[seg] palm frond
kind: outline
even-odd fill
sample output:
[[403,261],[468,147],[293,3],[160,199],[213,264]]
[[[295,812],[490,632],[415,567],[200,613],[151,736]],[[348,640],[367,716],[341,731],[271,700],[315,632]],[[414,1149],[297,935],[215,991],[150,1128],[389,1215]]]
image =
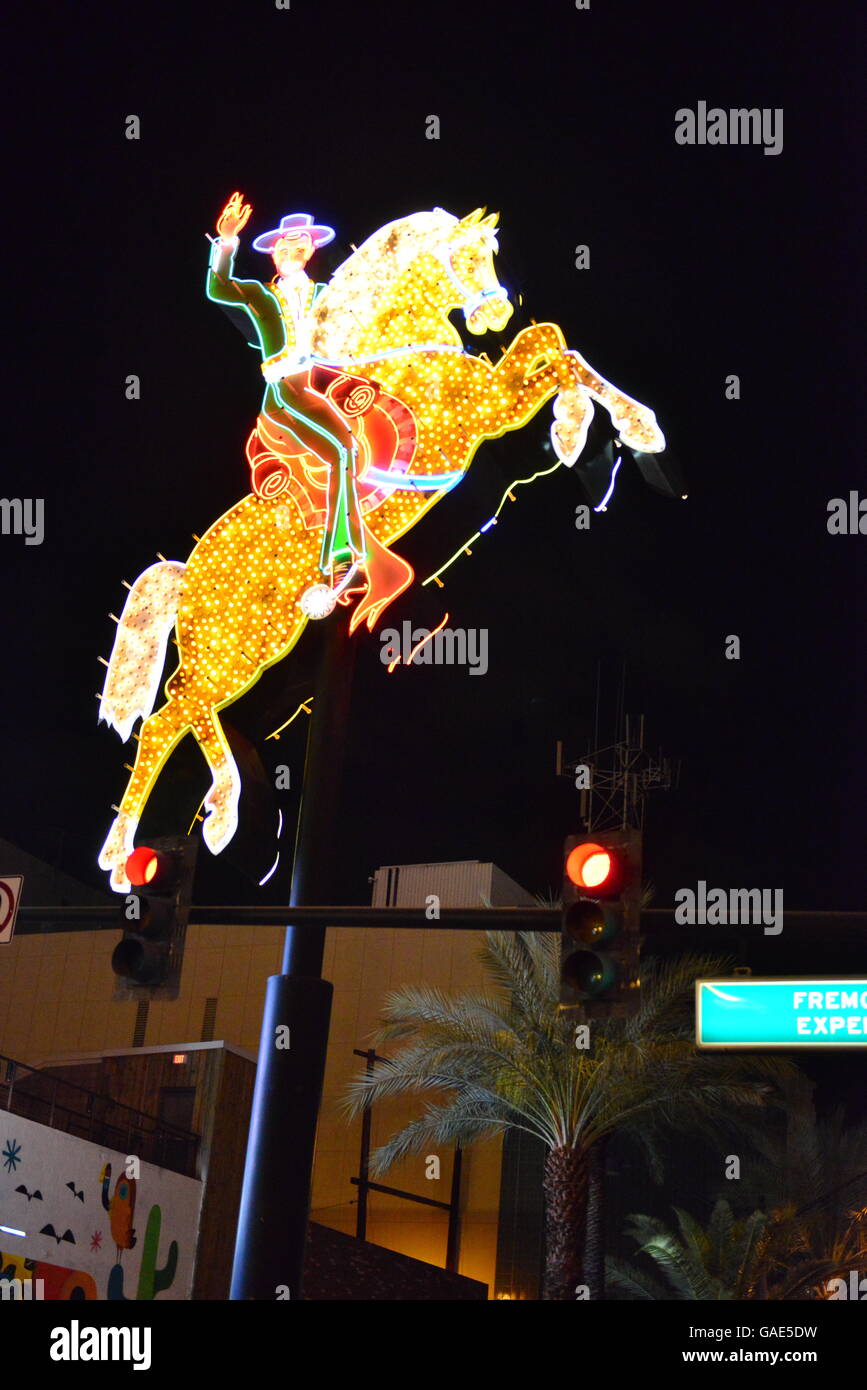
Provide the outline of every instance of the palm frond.
[[609,1286],[630,1295],[636,1300],[664,1301],[670,1298],[670,1289],[637,1267],[616,1257],[607,1256],[605,1260],[606,1279]]
[[641,1247],[640,1253],[649,1254],[665,1273],[680,1298],[695,1300],[717,1300],[734,1297],[702,1265],[700,1261],[680,1244],[669,1232],[655,1235]]
[[710,1266],[721,1278],[725,1278],[728,1271],[729,1253],[732,1245],[735,1221],[731,1205],[724,1199],[719,1199],[713,1207],[707,1229],[709,1258]]
[[472,1101],[459,1099],[448,1105],[441,1106],[427,1105],[424,1113],[391,1136],[385,1143],[372,1151],[370,1157],[370,1170],[373,1177],[381,1176],[397,1161],[409,1156],[425,1152],[429,1147],[459,1145],[463,1147],[500,1132],[507,1127],[516,1127],[513,1118],[505,1114],[499,1118],[487,1111],[487,1107],[477,1107]]
[[[685,1210],[675,1207],[674,1210],[685,1248],[695,1260],[712,1268],[709,1261],[711,1242],[709,1233],[704,1230],[698,1221]],[[713,1273],[719,1274],[719,1270],[714,1268]]]
[[762,1211],[754,1211],[742,1224],[733,1246],[730,1272],[736,1297],[745,1298],[751,1292],[758,1274],[758,1257],[762,1250],[762,1241],[767,1225],[767,1216]]

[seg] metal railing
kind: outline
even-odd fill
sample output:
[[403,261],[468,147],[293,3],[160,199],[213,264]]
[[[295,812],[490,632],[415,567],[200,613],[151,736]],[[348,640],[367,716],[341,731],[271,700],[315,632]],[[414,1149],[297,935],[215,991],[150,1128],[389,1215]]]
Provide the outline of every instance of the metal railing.
[[43,1072],[0,1054],[0,1108],[69,1134],[188,1176],[195,1176],[199,1136],[115,1100],[107,1094],[100,1094],[48,1072]]

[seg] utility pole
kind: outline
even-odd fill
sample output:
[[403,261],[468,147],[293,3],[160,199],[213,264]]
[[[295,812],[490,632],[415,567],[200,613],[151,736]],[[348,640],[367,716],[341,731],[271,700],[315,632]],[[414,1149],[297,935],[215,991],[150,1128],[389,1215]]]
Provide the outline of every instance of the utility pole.
[[[315,1138],[324,1076],[333,986],[321,978],[326,924],[287,925],[281,974],[268,978],[239,1216],[230,1296],[231,1300],[274,1300],[280,1297],[301,1298]],[[309,729],[289,905],[325,905],[333,895],[333,838],[345,748],[355,647],[349,637],[347,611],[341,607],[324,621],[324,643]]]

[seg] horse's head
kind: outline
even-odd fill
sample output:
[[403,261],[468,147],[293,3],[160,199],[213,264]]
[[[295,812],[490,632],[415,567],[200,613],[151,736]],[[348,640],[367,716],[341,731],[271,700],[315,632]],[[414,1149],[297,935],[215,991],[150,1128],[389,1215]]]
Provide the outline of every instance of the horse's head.
[[476,334],[503,329],[513,312],[505,289],[498,284],[492,257],[497,248],[495,231],[496,215],[485,216],[480,208],[460,220],[440,207],[408,216],[379,228],[338,268],[314,307],[313,351],[327,361],[351,363],[364,352],[410,348],[420,341],[457,345],[461,338],[448,316],[457,308],[463,311],[469,331]]
[[493,330],[501,332],[514,312],[506,291],[498,282],[492,256],[498,248],[495,232],[498,214],[484,215],[484,209],[476,209],[460,221],[455,223],[441,249],[441,257],[456,292],[454,307],[462,309],[468,330],[477,335]]

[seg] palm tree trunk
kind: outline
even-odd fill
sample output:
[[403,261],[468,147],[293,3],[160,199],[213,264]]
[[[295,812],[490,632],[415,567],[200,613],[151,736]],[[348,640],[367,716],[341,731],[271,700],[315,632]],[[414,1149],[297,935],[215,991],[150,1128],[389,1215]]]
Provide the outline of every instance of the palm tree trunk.
[[588,1158],[588,1195],[583,1267],[584,1282],[588,1285],[590,1300],[604,1300],[605,1293],[605,1166],[607,1139],[601,1139],[590,1148]]
[[582,1259],[587,1211],[589,1166],[586,1150],[558,1148],[549,1151],[545,1165],[544,1188],[546,1203],[546,1257],[543,1299],[551,1301],[575,1300],[577,1285],[582,1282]]

